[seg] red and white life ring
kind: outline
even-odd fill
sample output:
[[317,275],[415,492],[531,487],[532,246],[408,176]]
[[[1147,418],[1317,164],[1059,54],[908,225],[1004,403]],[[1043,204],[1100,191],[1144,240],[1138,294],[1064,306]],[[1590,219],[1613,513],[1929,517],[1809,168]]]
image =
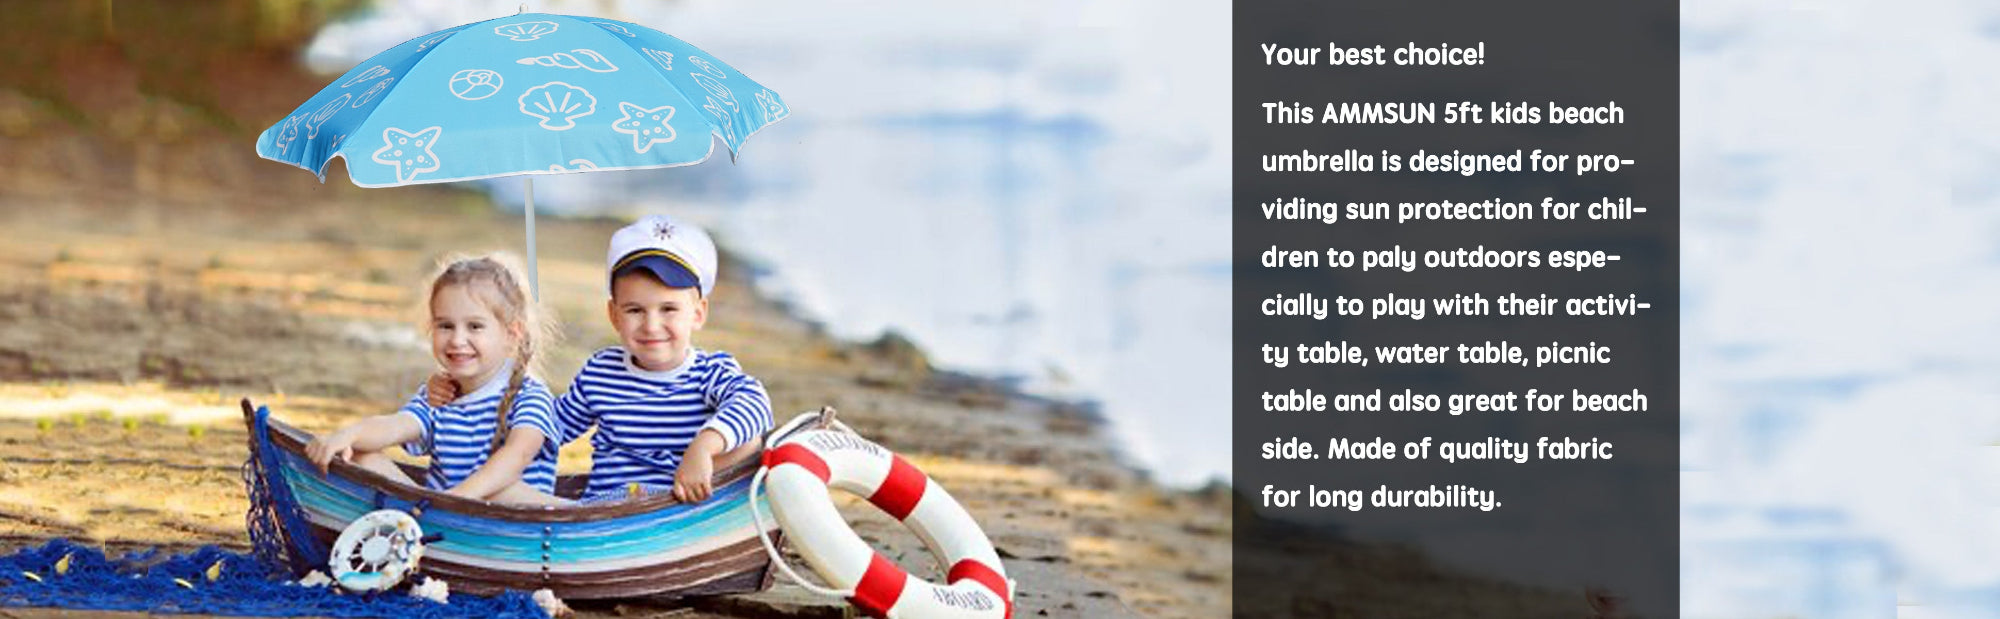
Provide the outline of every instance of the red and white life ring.
[[[768,499],[780,525],[815,571],[836,589],[827,590],[801,581],[809,589],[845,598],[870,616],[894,619],[964,618],[969,619],[1007,619],[1013,615],[1013,589],[995,550],[979,526],[949,493],[904,459],[857,435],[830,430],[810,430],[788,436],[766,450],[757,480],[769,483]],[[831,499],[829,488],[838,488],[860,496],[905,523],[948,568],[945,586],[914,577],[872,549],[845,522]],[[766,541],[775,563],[789,573],[789,569]]]

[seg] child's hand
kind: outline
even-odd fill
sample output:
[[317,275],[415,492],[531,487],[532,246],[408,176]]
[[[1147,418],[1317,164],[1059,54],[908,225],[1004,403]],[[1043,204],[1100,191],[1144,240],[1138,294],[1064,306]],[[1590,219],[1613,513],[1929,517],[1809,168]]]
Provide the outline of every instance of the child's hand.
[[426,402],[428,406],[435,408],[443,406],[457,399],[460,395],[459,386],[455,380],[443,372],[436,372],[428,378],[426,389]]
[[328,470],[330,461],[335,457],[351,461],[355,439],[351,433],[344,431],[337,431],[329,435],[314,438],[306,447],[306,456],[324,475]]
[[712,492],[713,459],[711,455],[690,450],[686,455],[676,471],[673,492],[674,496],[681,501],[693,503],[707,500]]

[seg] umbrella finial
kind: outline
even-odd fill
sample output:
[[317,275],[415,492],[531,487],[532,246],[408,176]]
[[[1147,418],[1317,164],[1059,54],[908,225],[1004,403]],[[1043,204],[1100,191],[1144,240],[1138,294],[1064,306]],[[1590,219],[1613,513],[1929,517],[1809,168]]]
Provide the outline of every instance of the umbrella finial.
[[521,3],[517,11],[517,15],[523,14],[525,13],[526,3]]

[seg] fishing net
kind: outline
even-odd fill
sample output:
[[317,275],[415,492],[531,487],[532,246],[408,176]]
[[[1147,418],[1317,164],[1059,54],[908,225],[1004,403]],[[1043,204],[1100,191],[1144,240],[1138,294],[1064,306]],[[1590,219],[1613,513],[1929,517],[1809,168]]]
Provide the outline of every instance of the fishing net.
[[245,616],[404,617],[427,619],[467,618],[546,619],[547,615],[526,593],[511,591],[492,597],[453,594],[447,605],[393,591],[367,595],[345,593],[332,586],[308,587],[290,582],[283,564],[269,564],[256,554],[232,552],[209,546],[184,554],[165,556],[157,550],[129,554],[113,559],[97,548],[58,539],[0,557],[0,606],[32,607]]
[[244,465],[244,478],[250,504],[246,519],[253,551],[241,554],[209,546],[184,554],[166,555],[155,549],[111,558],[97,548],[57,539],[0,557],[0,606],[247,616],[386,617],[494,619],[545,619],[547,615],[527,593],[511,591],[492,597],[455,594],[444,604],[395,591],[366,594],[347,593],[331,586],[307,587],[292,580],[314,569],[325,570],[328,552],[313,539],[298,502],[278,472],[277,449],[269,443],[268,410],[258,409],[250,439],[252,455]]
[[269,565],[287,567],[292,577],[302,576],[314,569],[322,569],[328,562],[327,549],[323,548],[312,538],[302,510],[280,474],[279,451],[270,441],[268,429],[268,409],[260,407],[256,410],[253,429],[249,436],[251,456],[245,463],[243,473],[249,505],[246,515],[246,525],[255,556]]

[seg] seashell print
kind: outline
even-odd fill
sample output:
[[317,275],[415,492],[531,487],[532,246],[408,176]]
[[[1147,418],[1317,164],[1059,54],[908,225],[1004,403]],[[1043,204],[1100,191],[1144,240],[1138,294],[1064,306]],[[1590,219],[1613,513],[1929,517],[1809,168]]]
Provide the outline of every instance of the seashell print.
[[540,127],[558,132],[576,127],[574,120],[594,113],[596,100],[587,90],[557,80],[529,89],[518,99],[521,113],[541,119]]
[[281,152],[288,151],[291,144],[298,136],[300,123],[304,120],[304,116],[293,116],[286,119],[273,142],[274,147]]
[[392,77],[379,82],[363,93],[351,106],[357,109],[367,104],[387,90],[396,79]]
[[737,103],[731,91],[714,78],[704,73],[694,73],[693,78],[702,88],[721,102],[733,109],[737,107]]
[[548,171],[555,172],[592,171],[599,169],[596,164],[586,159],[579,158],[570,160],[570,166],[566,167],[562,164],[551,164]]
[[458,33],[457,29],[451,31],[438,34],[420,44],[414,51],[421,52],[440,43],[452,35]]
[[532,41],[554,32],[558,29],[559,25],[553,22],[545,21],[531,21],[529,22],[519,22],[495,27],[494,31],[497,35],[505,36],[514,41]]
[[697,56],[687,56],[688,62],[696,66],[698,69],[707,73],[718,79],[726,79],[727,75],[717,66],[713,63],[707,60]]
[[516,60],[517,64],[532,65],[570,69],[583,69],[600,73],[617,71],[619,69],[600,53],[590,49],[575,49],[570,52],[557,52],[550,55],[523,58]]
[[637,36],[624,26],[616,23],[600,21],[594,21],[589,23],[591,23],[612,32],[624,35],[631,39]]
[[732,113],[713,97],[707,97],[703,109],[716,119],[720,127],[720,132],[725,142],[733,148],[739,141],[734,124]]
[[353,97],[352,93],[344,94],[324,105],[305,121],[308,140],[316,139],[320,127],[334,116],[341,112]]
[[502,88],[504,81],[501,75],[494,71],[483,69],[466,69],[455,73],[449,81],[448,86],[451,92],[460,99],[469,100],[480,100],[496,94]]
[[674,55],[669,52],[648,48],[644,48],[644,52],[656,62],[660,64],[664,69],[669,71],[674,70],[672,66]]
[[378,78],[389,75],[392,71],[380,65],[375,65],[357,74],[353,77],[342,83],[341,88],[347,88]]

